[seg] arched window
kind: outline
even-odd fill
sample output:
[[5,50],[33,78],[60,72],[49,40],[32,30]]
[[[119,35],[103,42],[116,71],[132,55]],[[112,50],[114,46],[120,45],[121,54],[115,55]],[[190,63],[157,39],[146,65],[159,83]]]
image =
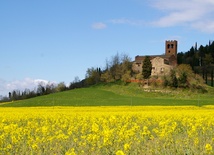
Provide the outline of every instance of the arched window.
[[168,49],[170,48],[170,44],[167,45]]

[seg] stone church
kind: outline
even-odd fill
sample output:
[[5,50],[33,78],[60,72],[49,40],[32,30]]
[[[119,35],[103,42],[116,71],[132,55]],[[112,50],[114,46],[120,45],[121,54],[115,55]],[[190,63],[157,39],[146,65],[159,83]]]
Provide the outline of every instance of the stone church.
[[[176,66],[177,66],[177,42],[176,40],[172,40],[170,41],[166,41],[165,44],[165,54],[163,55],[148,55],[152,64],[152,71],[151,76],[161,76],[169,73],[172,68]],[[142,70],[143,62],[146,56],[141,56],[137,55],[135,58],[135,60],[133,63],[132,68],[135,73],[139,73],[143,71]]]

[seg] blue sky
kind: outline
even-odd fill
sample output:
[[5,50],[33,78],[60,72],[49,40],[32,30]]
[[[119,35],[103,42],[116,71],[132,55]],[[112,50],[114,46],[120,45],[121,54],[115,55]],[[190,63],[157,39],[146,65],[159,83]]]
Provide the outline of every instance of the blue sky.
[[134,60],[135,55],[148,55],[163,54],[165,40],[178,40],[179,45],[178,52],[189,50],[197,41],[199,45],[207,45],[208,41],[214,39],[214,0],[208,0],[141,0],[92,0],[88,1],[82,0],[38,0],[34,1],[28,0],[8,0],[0,2],[0,53],[1,57],[0,64],[0,95],[6,95],[14,89],[35,88],[39,81],[48,82],[60,82],[71,83],[77,75],[81,79],[85,78],[86,68],[97,67],[105,68],[105,60],[110,58],[117,53],[126,53]]

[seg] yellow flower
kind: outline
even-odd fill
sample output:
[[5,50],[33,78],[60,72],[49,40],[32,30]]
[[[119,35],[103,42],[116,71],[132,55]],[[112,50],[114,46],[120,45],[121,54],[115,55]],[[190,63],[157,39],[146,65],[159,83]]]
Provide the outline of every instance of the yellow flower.
[[126,151],[130,149],[130,145],[127,143],[125,144],[124,145],[124,150]]
[[94,132],[98,132],[99,131],[99,127],[98,124],[94,123],[92,125],[92,131]]
[[12,147],[11,143],[10,145],[9,143],[7,146],[8,149],[11,149]]
[[74,148],[72,148],[68,150],[65,154],[66,155],[76,155]]
[[32,147],[34,150],[38,149],[38,145],[34,143],[33,145],[32,143]]
[[196,137],[194,141],[194,144],[197,145],[198,145],[199,141],[198,137]]
[[207,153],[210,154],[212,151],[212,146],[210,144],[206,144],[205,147]]
[[123,151],[122,150],[118,150],[116,153],[116,155],[125,155]]

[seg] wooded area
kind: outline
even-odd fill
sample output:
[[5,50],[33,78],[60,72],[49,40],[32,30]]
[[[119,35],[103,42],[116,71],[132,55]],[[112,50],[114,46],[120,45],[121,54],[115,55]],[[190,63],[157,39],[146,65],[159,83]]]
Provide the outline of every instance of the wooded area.
[[207,84],[211,86],[213,86],[213,81],[214,59],[214,41],[212,41],[210,40],[208,44],[208,45],[203,46],[202,44],[198,49],[198,46],[196,42],[195,46],[192,46],[189,51],[185,52],[179,52],[177,56],[178,64],[189,64],[192,68],[194,72],[202,76],[206,83]]

